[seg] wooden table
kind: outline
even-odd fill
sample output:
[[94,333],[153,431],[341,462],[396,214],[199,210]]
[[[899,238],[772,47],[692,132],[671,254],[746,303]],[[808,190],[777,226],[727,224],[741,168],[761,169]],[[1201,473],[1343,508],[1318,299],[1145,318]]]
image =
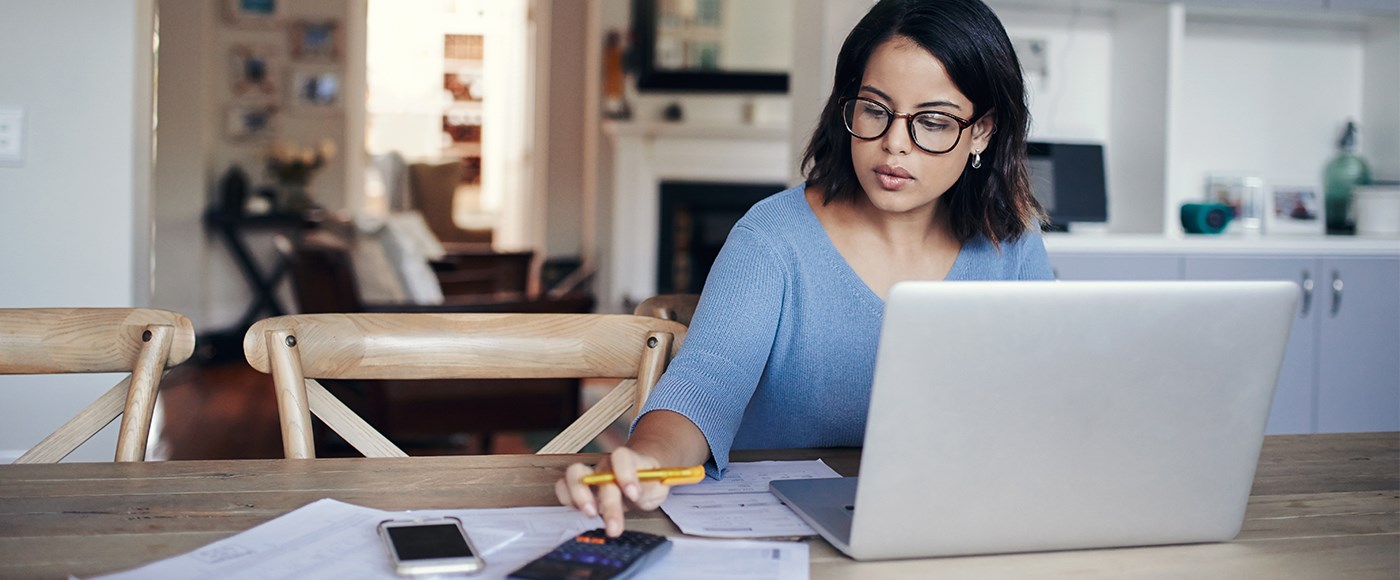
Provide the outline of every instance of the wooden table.
[[[595,461],[596,455],[566,456],[473,456],[391,459],[248,460],[0,466],[0,578],[55,578],[120,571],[195,549],[325,497],[387,510],[555,505],[552,485],[565,465],[574,460]],[[1141,578],[1400,578],[1400,433],[1267,437],[1242,533],[1233,543],[860,563],[844,557],[819,538],[811,542],[811,569],[813,578],[1008,578],[1012,577]],[[854,474],[858,467],[859,451],[827,449],[736,453],[735,460],[824,458],[839,473]],[[629,527],[672,535],[679,532],[660,512],[632,514]]]

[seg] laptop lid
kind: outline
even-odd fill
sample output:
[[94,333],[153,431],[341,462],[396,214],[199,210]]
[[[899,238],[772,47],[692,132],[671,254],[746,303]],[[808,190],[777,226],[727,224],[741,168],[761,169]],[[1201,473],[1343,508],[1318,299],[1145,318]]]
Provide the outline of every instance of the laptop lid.
[[910,282],[894,286],[887,301],[847,553],[859,560],[1217,541],[1232,539],[1240,530],[1298,292],[1289,282]]

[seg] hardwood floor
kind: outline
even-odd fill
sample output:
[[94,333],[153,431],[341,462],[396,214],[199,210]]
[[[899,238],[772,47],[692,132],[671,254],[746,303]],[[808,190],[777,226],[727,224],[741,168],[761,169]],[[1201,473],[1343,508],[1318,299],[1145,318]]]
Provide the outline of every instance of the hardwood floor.
[[[277,407],[271,376],[254,370],[241,360],[200,364],[192,361],[171,370],[161,383],[161,400],[164,416],[159,445],[154,452],[155,456],[171,460],[283,458]],[[443,455],[478,454],[482,452],[479,438],[463,435],[452,435],[433,440],[415,441],[396,441],[409,455]],[[543,446],[554,434],[550,432],[506,432],[493,434],[489,451],[498,454],[528,454]],[[610,449],[625,440],[625,426],[616,426],[603,434],[589,450]],[[586,409],[612,387],[609,381],[589,381],[584,384],[583,404]],[[333,447],[321,455],[355,455],[349,447]]]

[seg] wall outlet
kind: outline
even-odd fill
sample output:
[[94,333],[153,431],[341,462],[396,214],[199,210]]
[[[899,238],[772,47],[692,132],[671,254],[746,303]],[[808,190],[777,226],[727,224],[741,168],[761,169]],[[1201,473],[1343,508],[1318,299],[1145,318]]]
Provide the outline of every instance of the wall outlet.
[[18,166],[23,164],[23,126],[24,114],[23,109],[15,108],[0,108],[0,166]]

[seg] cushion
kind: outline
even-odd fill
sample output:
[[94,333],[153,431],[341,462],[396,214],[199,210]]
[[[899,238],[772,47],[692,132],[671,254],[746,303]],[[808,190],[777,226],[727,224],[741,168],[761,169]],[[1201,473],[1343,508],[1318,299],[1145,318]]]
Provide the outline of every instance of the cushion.
[[445,249],[440,241],[432,232],[422,214],[416,211],[406,211],[392,213],[387,219],[387,225],[395,231],[397,235],[402,235],[408,243],[414,244],[419,252],[429,260],[435,261],[442,260],[446,255]]
[[431,267],[427,256],[419,245],[421,241],[399,222],[389,220],[383,230],[383,247],[389,260],[393,265],[409,301],[418,304],[443,304],[444,296],[436,274]]

